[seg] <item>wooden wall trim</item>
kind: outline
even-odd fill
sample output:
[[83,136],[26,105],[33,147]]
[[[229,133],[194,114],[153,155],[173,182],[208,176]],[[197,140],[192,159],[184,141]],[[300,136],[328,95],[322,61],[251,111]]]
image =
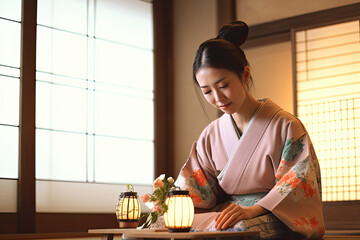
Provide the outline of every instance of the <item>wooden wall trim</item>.
[[236,20],[236,4],[235,0],[217,0],[217,5],[216,3],[217,9],[216,7],[217,15],[217,31],[220,30],[221,27],[226,24],[232,22]]
[[90,214],[83,213],[36,213],[36,233],[64,232],[86,232],[90,229],[103,228],[118,228],[119,226],[117,222],[115,211],[112,213],[88,213]]
[[[247,42],[243,46],[243,48],[248,48],[255,47],[263,45],[271,44],[284,41],[290,41],[290,32],[292,28],[299,28],[309,26],[322,25],[326,23],[338,21],[338,19],[348,19],[355,18],[360,16],[360,3],[352,4],[330,9],[319,11],[297,16],[283,19],[255,25],[249,26],[249,34]],[[239,16],[236,17],[239,19]]]
[[36,28],[37,0],[22,0],[22,6],[21,40],[20,87],[20,107],[19,112],[20,116],[19,123],[19,155],[17,207],[18,217],[18,233],[32,233],[35,229],[35,82],[36,60]]
[[295,35],[295,30],[293,29],[291,29],[291,49],[292,67],[292,76],[293,82],[292,80],[293,86],[293,112],[295,116],[298,116],[297,101],[298,103],[297,94],[297,71],[296,58],[296,54]]
[[174,160],[174,149],[173,136],[174,128],[173,124],[174,120],[174,114],[173,107],[174,103],[173,96],[173,54],[172,49],[173,45],[172,36],[172,0],[153,0],[154,32],[154,84],[155,130],[155,177],[156,177],[163,173],[169,176],[174,176],[175,172],[173,158]]
[[360,230],[360,201],[337,201],[335,202],[323,202],[324,217],[325,225],[326,230]]
[[[77,232],[86,232],[90,229],[99,228],[118,228],[118,225],[116,217],[115,210],[114,209],[114,213],[36,213],[35,215],[34,222],[36,227],[32,233],[44,233]],[[0,213],[0,234],[18,234],[18,221],[16,213]]]
[[17,233],[18,228],[17,219],[17,213],[0,213],[0,234],[10,234]]
[[94,238],[95,239],[101,239],[102,235],[103,234],[90,234],[86,232],[69,232],[65,233],[39,233],[19,234],[0,234],[0,240],[25,240],[44,239],[48,240],[53,239],[71,239],[71,240],[83,238],[90,239]]

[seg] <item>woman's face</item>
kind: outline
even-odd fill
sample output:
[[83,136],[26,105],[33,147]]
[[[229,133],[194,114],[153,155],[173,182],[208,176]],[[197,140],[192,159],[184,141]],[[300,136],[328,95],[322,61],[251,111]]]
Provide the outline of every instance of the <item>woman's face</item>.
[[205,98],[210,104],[228,114],[239,113],[241,112],[241,108],[247,96],[248,91],[246,86],[249,80],[250,76],[250,72],[248,67],[245,67],[244,72],[242,75],[242,81],[236,73],[229,71],[225,69],[211,68],[200,68],[196,74],[196,78],[199,84],[201,90]]

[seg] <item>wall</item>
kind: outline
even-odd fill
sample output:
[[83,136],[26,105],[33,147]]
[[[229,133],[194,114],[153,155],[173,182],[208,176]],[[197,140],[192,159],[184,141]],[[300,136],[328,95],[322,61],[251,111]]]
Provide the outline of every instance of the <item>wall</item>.
[[291,50],[291,42],[284,42],[276,44],[247,49],[244,50],[245,53],[249,62],[254,83],[254,87],[252,91],[254,97],[258,99],[263,98],[269,98],[275,102],[281,107],[290,112],[293,113],[293,92],[292,73]]
[[286,0],[236,0],[236,13],[237,19],[244,21],[249,25],[253,25],[272,21],[290,17],[304,14],[317,11],[333,8],[350,4],[360,2],[359,0],[290,0],[292,1]]
[[[173,5],[173,15],[174,57],[174,103],[175,107],[174,138],[175,149],[174,150],[174,164],[176,176],[180,169],[187,159],[191,146],[206,125],[210,122],[207,118],[200,104],[195,92],[192,77],[192,65],[197,48],[203,41],[216,36],[216,0],[174,0]],[[217,111],[207,105],[207,113],[211,121],[217,117]]]

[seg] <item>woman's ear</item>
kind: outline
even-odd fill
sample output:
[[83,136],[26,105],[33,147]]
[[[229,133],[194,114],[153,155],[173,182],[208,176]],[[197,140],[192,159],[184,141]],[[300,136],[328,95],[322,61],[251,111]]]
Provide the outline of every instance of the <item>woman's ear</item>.
[[248,86],[250,79],[251,74],[249,66],[245,66],[244,68],[243,75],[243,84],[246,86]]

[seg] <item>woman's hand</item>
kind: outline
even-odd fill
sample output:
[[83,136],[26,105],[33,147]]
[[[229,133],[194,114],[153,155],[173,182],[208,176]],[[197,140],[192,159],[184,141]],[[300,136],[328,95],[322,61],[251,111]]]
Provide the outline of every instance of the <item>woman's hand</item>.
[[238,222],[241,220],[243,220],[256,217],[266,213],[268,211],[260,206],[256,204],[254,206],[246,207],[242,207],[234,203],[230,203],[223,211],[216,216],[215,221],[215,228],[218,230],[222,229],[226,229],[233,226]]

